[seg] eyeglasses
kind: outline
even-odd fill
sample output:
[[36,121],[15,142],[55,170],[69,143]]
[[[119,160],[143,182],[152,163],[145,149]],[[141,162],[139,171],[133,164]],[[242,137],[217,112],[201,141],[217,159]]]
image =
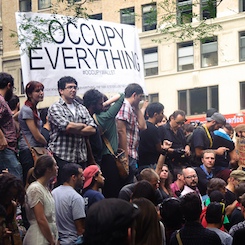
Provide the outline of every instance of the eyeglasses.
[[177,125],[182,125],[186,122],[181,121],[179,122],[175,121]]
[[69,86],[64,89],[70,90],[75,89],[73,90],[77,90],[80,89],[76,86]]
[[195,174],[190,176],[185,176],[186,179],[190,179],[195,178],[193,179],[197,178],[197,174],[196,176]]

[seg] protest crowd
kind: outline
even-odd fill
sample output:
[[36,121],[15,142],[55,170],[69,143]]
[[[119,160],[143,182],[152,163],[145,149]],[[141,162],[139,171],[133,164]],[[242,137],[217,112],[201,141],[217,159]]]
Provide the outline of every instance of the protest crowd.
[[61,77],[57,83],[60,99],[48,108],[37,109],[38,103],[44,100],[44,85],[37,81],[30,81],[25,88],[26,100],[21,109],[18,96],[14,95],[14,81],[11,75],[1,71],[0,79],[0,245],[53,245],[57,244],[64,245],[82,244],[89,245],[200,245],[205,244],[242,245],[245,239],[245,164],[243,154],[245,143],[245,124],[240,124],[234,129],[214,107],[207,111],[205,124],[187,123],[185,111],[176,110],[167,118],[164,114],[164,106],[158,102],[149,103],[145,98],[142,87],[135,83],[128,84],[123,93],[116,94],[110,98],[93,88],[85,92],[83,98],[77,97],[78,83],[74,78],[69,76]]

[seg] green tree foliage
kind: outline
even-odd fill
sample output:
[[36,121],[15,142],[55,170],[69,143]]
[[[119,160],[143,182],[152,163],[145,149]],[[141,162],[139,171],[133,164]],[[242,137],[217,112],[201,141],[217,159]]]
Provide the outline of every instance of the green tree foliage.
[[[214,32],[221,29],[221,25],[217,24],[215,20],[217,7],[223,0],[163,0],[157,3],[157,7],[152,8],[150,12],[147,14],[147,18],[144,17],[144,22],[155,24],[157,19],[157,25],[156,32],[162,34],[157,38],[152,41],[160,42],[172,39],[173,41],[198,40],[203,40],[214,35]],[[48,24],[51,20],[46,20],[39,17],[31,18],[24,17],[19,27],[20,35],[19,35],[13,30],[11,36],[14,37],[18,37],[17,46],[25,43],[27,48],[21,51],[29,53],[30,49],[40,46],[42,42],[53,42],[50,34],[50,30],[47,28]],[[75,24],[77,18],[88,18],[86,3],[88,1],[92,2],[94,0],[57,0],[57,2],[51,6],[51,11],[55,20],[55,14],[60,14],[65,15],[64,20],[64,25],[69,22],[74,22]],[[142,18],[141,14],[135,13],[135,18]],[[60,31],[58,27],[53,27],[55,31]],[[192,11],[198,9],[201,11]]]
[[172,39],[176,41],[196,40],[202,40],[214,35],[214,32],[222,29],[221,25],[215,22],[216,12],[217,7],[221,2],[222,0],[182,0],[162,0],[158,5],[157,11],[159,11],[158,15],[158,27],[157,32],[162,34],[160,38],[153,41],[160,42]]

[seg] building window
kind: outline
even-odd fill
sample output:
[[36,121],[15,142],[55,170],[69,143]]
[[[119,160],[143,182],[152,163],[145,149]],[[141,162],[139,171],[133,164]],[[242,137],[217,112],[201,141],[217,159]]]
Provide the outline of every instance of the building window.
[[178,0],[177,5],[177,20],[178,24],[189,23],[193,22],[192,21],[192,0]]
[[243,110],[245,109],[245,82],[240,82],[240,109]]
[[201,42],[201,61],[202,67],[218,66],[218,52],[217,37],[212,37],[214,38],[209,38],[202,41]]
[[98,13],[100,14],[89,15],[90,20],[91,19],[98,20],[102,20],[102,13]]
[[218,102],[218,86],[213,86],[209,87],[197,88],[193,89],[185,90],[178,91],[178,108],[185,111],[188,115],[190,115],[205,114],[208,108],[215,108],[218,110],[219,107]]
[[20,12],[27,12],[31,11],[31,0],[19,0],[19,8]]
[[121,9],[120,12],[120,23],[124,24],[135,25],[135,12],[134,7],[130,7],[132,8]]
[[142,29],[143,31],[147,31],[156,29],[157,23],[157,14],[156,3],[151,3],[153,4],[147,5],[142,6]]
[[201,9],[202,17],[204,20],[207,19],[216,18],[217,8],[217,0],[201,0]]
[[245,0],[240,0],[239,3],[239,10],[240,12],[244,12],[245,10]]
[[51,0],[38,0],[38,8],[39,10],[44,9],[46,9],[51,7]]
[[193,42],[191,41],[192,42],[187,42],[178,44],[178,71],[180,71],[189,70],[194,68],[194,55]]
[[157,93],[153,94],[149,94],[148,96],[148,100],[150,103],[155,102],[159,102],[159,94]]
[[144,66],[145,76],[150,76],[159,74],[158,73],[158,48],[156,47],[152,48],[146,49],[143,50],[143,56]]
[[245,30],[244,32],[240,32],[239,35],[239,47],[240,51],[239,53],[240,59],[238,60],[242,61],[245,61]]
[[67,0],[68,4],[75,4],[77,2],[81,2],[81,0]]

